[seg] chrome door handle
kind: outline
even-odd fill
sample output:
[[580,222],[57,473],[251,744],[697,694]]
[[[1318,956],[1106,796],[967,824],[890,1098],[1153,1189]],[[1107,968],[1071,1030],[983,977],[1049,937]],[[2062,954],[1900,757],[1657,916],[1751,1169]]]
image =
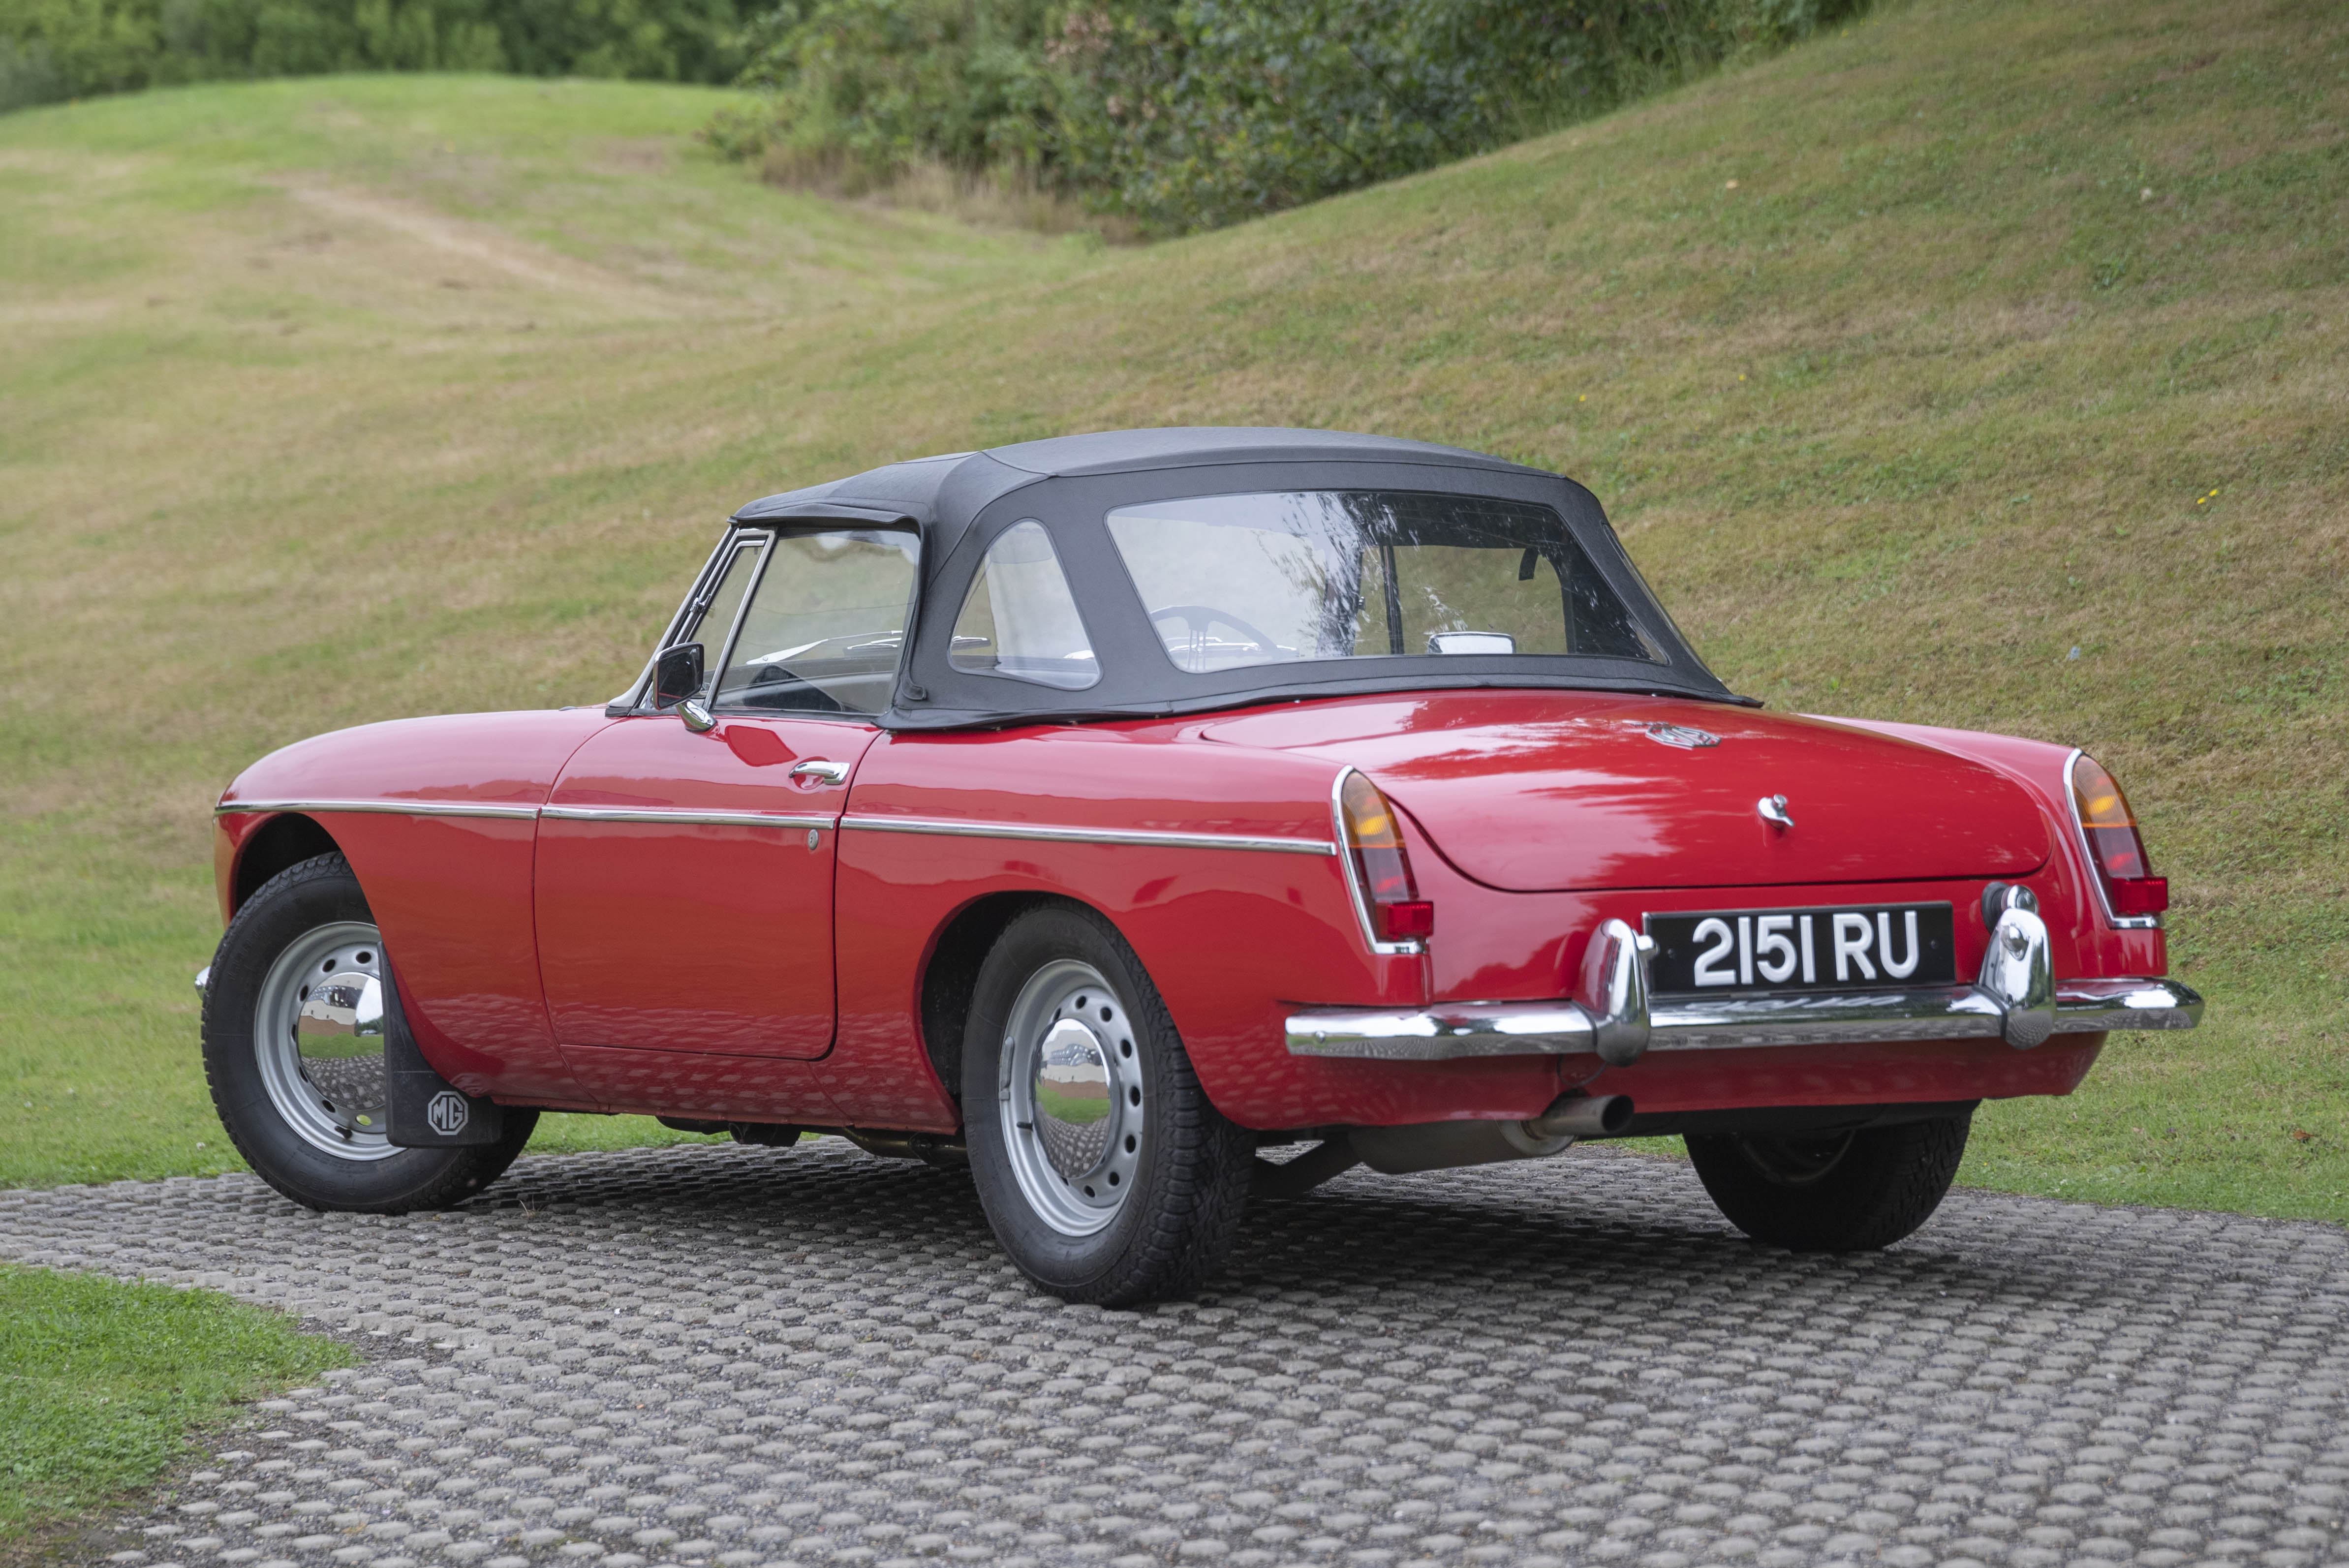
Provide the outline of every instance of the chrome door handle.
[[795,779],[813,779],[833,786],[845,782],[850,771],[849,764],[822,760],[808,760],[797,764],[790,771],[790,776]]

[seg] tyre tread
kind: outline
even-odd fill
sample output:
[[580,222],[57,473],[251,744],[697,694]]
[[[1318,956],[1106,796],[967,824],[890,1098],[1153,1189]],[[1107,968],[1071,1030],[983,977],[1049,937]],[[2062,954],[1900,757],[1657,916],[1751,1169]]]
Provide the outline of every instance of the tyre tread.
[[[1047,934],[1055,923],[1077,922],[1115,958],[1135,1014],[1155,1047],[1164,1082],[1153,1095],[1164,1120],[1152,1128],[1158,1140],[1151,1184],[1127,1202],[1146,1202],[1142,1225],[1092,1276],[1076,1281],[1046,1279],[1020,1259],[1017,1236],[1005,1236],[1006,1221],[996,1221],[999,1238],[1032,1280],[1071,1302],[1113,1306],[1193,1294],[1225,1259],[1247,1212],[1253,1156],[1253,1139],[1218,1113],[1197,1079],[1168,1008],[1133,948],[1107,918],[1083,905],[1058,903],[1033,907],[1007,924],[988,959]],[[977,1065],[993,1059],[996,1047],[967,1040],[965,1105],[989,1115],[994,1091],[977,1092]],[[971,1027],[993,1026],[974,1009]],[[1074,948],[1071,932],[1056,943]]]
[[1815,1184],[1789,1185],[1772,1178],[1746,1153],[1737,1134],[1692,1135],[1685,1141],[1701,1181],[1724,1217],[1754,1240],[1795,1250],[1841,1253],[1880,1250],[1913,1233],[1936,1212],[1954,1179],[1969,1139],[1970,1113],[1855,1131],[1852,1144],[1837,1166]]

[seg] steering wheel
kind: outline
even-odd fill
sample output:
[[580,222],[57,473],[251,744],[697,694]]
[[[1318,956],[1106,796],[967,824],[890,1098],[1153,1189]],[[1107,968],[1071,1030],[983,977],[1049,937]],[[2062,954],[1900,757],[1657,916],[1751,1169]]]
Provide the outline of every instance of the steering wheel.
[[1228,612],[1202,605],[1176,604],[1148,611],[1148,617],[1154,624],[1163,619],[1180,619],[1194,643],[1200,639],[1208,626],[1220,624],[1242,633],[1257,649],[1272,660],[1283,657],[1283,650],[1260,630]]

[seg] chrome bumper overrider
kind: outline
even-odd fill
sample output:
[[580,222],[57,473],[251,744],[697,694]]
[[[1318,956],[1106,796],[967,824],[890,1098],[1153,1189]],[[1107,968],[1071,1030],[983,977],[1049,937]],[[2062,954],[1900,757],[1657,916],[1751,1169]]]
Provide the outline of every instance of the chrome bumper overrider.
[[2189,987],[2165,979],[2082,979],[2055,984],[2050,976],[2045,927],[2033,913],[2013,908],[2002,914],[1977,984],[1914,990],[1650,1002],[1646,984],[1646,942],[1621,921],[1607,921],[1594,939],[1582,1000],[1440,1004],[1424,1011],[1320,1008],[1291,1015],[1287,1021],[1287,1047],[1291,1055],[1397,1060],[1595,1053],[1612,1065],[1626,1065],[1648,1051],[1721,1049],[1838,1043],[1998,1037],[2025,1050],[2055,1035],[2130,1029],[2192,1029],[2201,1020],[2203,999]]

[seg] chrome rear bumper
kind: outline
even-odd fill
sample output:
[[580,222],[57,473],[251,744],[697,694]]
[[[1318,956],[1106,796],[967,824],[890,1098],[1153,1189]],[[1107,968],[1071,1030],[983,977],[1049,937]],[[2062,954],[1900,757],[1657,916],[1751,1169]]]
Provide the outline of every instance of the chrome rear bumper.
[[1641,943],[1621,921],[1608,922],[1593,943],[1593,961],[1583,1000],[1441,1004],[1423,1011],[1318,1008],[1288,1016],[1287,1047],[1291,1055],[1383,1060],[1438,1060],[1485,1057],[1596,1053],[1613,1065],[1626,1065],[1646,1052],[1971,1038],[2002,1038],[2018,1048],[2031,1048],[2054,1035],[2130,1029],[2191,1029],[2199,1023],[2205,1004],[2196,992],[2171,980],[2148,978],[2050,980],[2044,924],[2029,911],[2009,910],[2002,918],[1978,984],[1916,990],[1649,1002]]

